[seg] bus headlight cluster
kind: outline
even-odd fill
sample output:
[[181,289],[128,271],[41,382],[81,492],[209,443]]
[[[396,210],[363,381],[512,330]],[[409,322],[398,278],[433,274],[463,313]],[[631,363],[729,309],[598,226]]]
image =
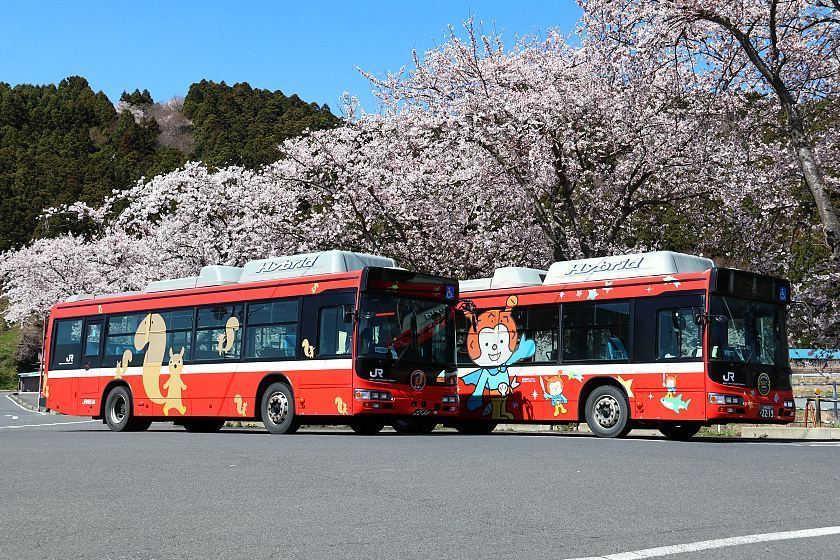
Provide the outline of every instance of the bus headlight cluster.
[[445,404],[457,404],[458,402],[458,395],[444,395],[442,398],[442,403]]
[[391,393],[383,391],[355,390],[355,400],[371,400],[392,401],[393,397]]
[[709,401],[711,404],[726,405],[743,405],[744,401],[743,397],[739,395],[709,393]]
[[784,402],[784,407],[787,408],[795,408],[795,401],[791,399],[785,399]]

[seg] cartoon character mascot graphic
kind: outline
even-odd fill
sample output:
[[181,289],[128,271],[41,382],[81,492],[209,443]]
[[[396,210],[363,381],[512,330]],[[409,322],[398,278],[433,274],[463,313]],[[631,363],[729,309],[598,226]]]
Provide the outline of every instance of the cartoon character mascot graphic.
[[469,325],[467,337],[467,351],[473,362],[481,368],[463,376],[463,381],[466,385],[473,386],[474,390],[467,400],[467,409],[472,412],[481,409],[483,414],[497,420],[513,419],[513,415],[506,410],[507,397],[519,384],[515,377],[509,373],[509,367],[519,361],[535,355],[535,343],[518,334],[516,324],[512,316],[512,310],[518,303],[517,296],[510,296],[507,300],[507,307],[503,310],[490,310],[477,315],[465,310]]
[[[544,398],[549,401],[554,408],[553,416],[557,416],[561,414],[566,414],[567,410],[564,405],[568,403],[568,399],[563,394],[564,385],[561,375],[547,377],[545,381],[540,376],[540,381],[543,391]],[[547,389],[545,382],[548,384]]]

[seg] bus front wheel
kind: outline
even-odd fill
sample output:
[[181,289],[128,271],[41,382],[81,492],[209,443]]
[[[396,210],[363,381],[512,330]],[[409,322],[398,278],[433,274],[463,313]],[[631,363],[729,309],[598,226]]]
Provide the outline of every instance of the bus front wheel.
[[263,395],[261,409],[263,423],[269,432],[275,434],[290,434],[296,432],[300,424],[295,415],[295,406],[291,389],[285,382],[276,382],[269,385]]
[[585,411],[585,419],[592,433],[599,437],[610,438],[623,437],[630,431],[631,427],[629,415],[629,406],[625,394],[615,386],[609,385],[602,385],[593,390],[586,400]]
[[672,440],[681,441],[688,440],[698,433],[701,427],[699,423],[687,422],[689,423],[663,423],[659,425],[659,431],[667,438]]

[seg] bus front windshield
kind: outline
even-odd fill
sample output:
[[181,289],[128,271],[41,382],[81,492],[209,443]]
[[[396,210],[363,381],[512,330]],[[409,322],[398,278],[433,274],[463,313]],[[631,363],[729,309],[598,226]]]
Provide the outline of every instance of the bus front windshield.
[[359,356],[389,358],[394,361],[448,365],[454,363],[454,317],[452,304],[433,301],[401,297],[392,295],[364,294],[360,300],[359,323]]
[[711,322],[710,344],[712,360],[783,367],[788,366],[788,354],[785,324],[785,310],[782,305],[729,296],[714,296],[711,301],[711,313],[719,319]]

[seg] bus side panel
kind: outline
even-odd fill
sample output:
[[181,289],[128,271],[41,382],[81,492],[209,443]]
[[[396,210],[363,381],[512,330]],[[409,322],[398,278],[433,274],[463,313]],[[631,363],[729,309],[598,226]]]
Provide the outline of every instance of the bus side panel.
[[78,378],[74,377],[62,377],[50,379],[47,404],[50,409],[56,411],[69,415],[79,415],[78,388]]
[[302,415],[348,415],[353,414],[353,371],[346,369],[330,369],[318,371],[288,371],[287,375],[292,383],[297,405],[297,412]]
[[[674,421],[705,420],[705,374],[701,371],[687,371],[666,374],[667,364],[632,364],[634,373],[615,373],[620,366],[605,367],[591,366],[512,366],[508,373],[519,385],[505,397],[492,391],[476,394],[474,385],[465,383],[464,378],[475,377],[476,368],[459,368],[459,387],[462,415],[469,418],[516,422],[582,422],[586,419],[578,416],[582,391],[591,389],[593,384],[611,383],[620,385],[628,396],[632,418],[639,420],[670,420]],[[702,363],[694,363],[684,369],[702,369]],[[677,381],[666,386],[666,375]]]

